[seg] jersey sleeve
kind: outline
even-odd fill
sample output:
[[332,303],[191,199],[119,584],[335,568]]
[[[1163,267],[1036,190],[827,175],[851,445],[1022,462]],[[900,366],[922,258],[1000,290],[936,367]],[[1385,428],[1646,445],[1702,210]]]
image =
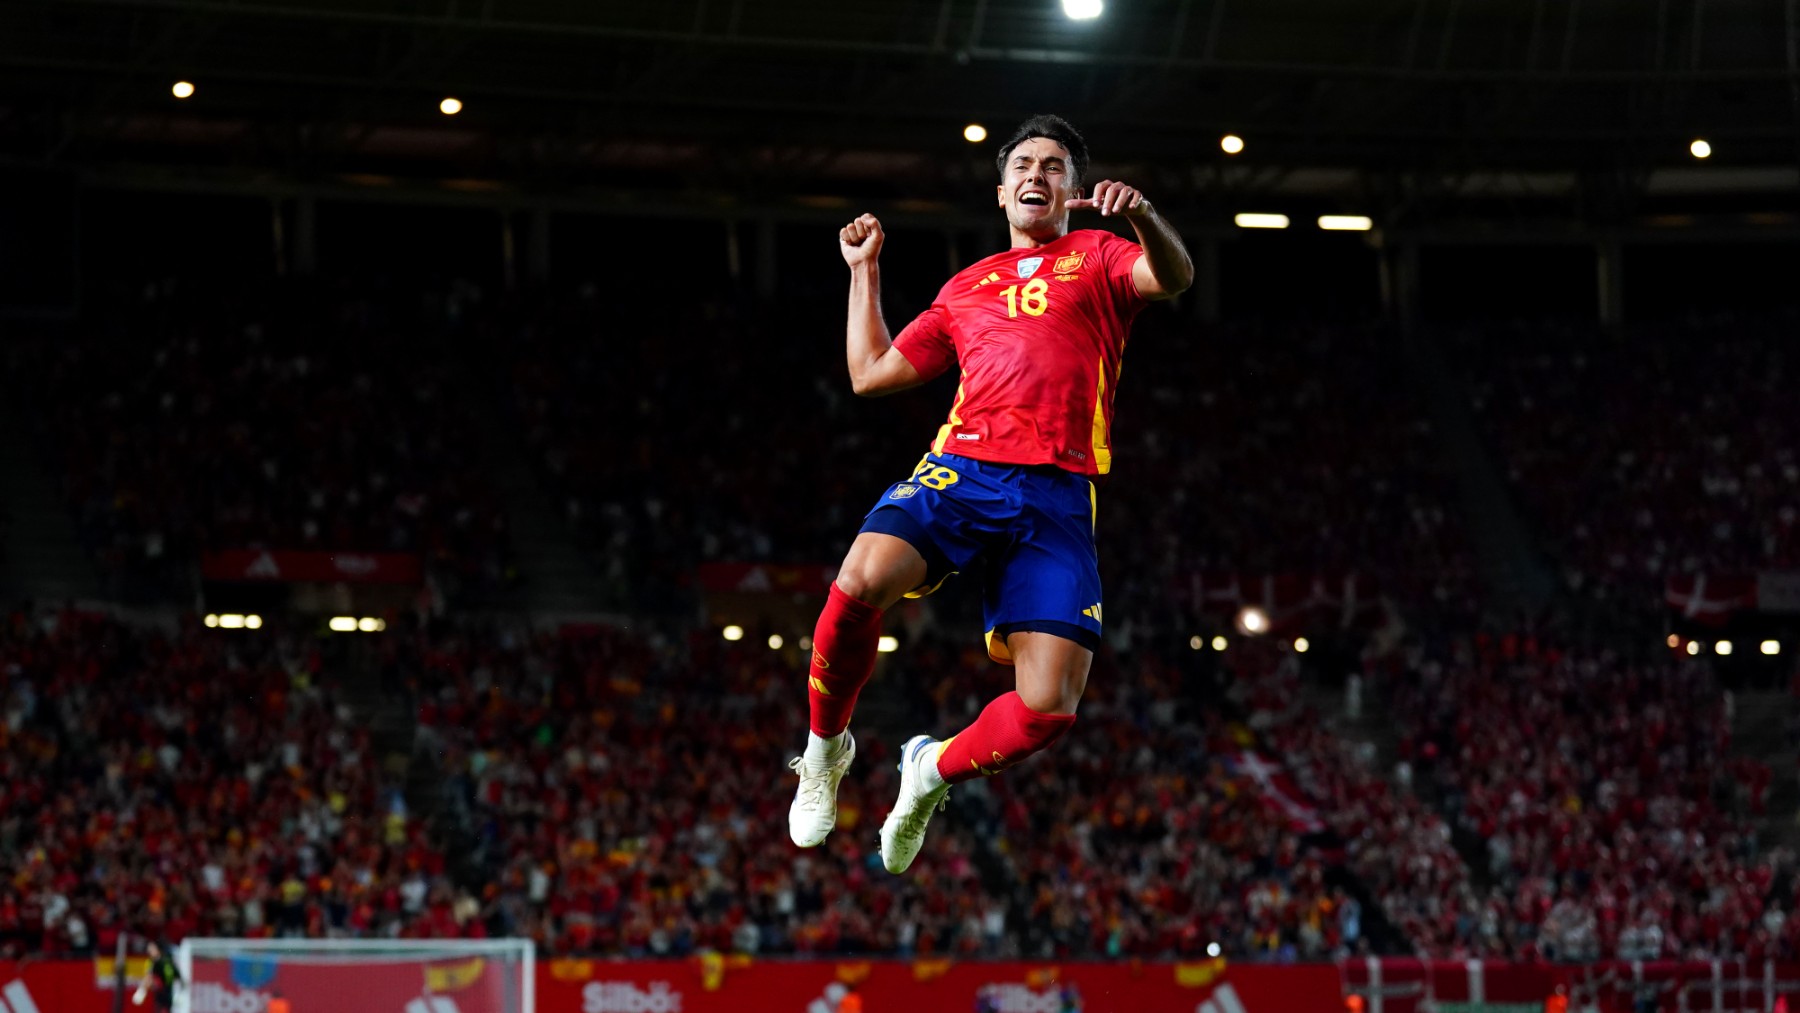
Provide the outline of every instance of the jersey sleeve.
[[949,315],[941,298],[906,326],[895,339],[894,347],[919,373],[923,379],[929,380],[945,372],[957,359],[949,324]]
[[1143,251],[1141,245],[1111,233],[1102,233],[1099,250],[1110,290],[1116,299],[1135,309],[1146,305],[1147,301],[1137,289],[1133,276],[1134,268]]

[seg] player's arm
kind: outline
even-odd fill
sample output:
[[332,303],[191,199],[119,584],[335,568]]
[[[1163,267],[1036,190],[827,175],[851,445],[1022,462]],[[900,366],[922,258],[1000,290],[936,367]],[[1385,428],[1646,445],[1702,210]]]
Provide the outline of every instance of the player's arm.
[[1067,200],[1066,207],[1081,209],[1097,209],[1104,215],[1123,215],[1129,220],[1135,231],[1143,253],[1135,263],[1132,274],[1135,287],[1142,297],[1152,301],[1172,298],[1191,286],[1195,274],[1192,261],[1174,227],[1157,214],[1152,203],[1135,188],[1117,181],[1103,180],[1094,186],[1092,197]]
[[879,221],[872,214],[864,214],[840,230],[840,250],[851,270],[846,345],[847,362],[853,389],[858,395],[873,397],[901,391],[922,384],[926,380],[911,363],[894,348],[892,339],[881,313],[878,254],[884,238]]

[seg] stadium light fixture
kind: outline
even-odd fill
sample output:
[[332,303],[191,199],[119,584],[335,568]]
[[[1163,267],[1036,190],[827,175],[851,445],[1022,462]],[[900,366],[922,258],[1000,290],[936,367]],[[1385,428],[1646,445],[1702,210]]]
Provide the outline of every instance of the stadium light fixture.
[[882,653],[892,653],[898,650],[899,644],[897,637],[890,635],[884,635],[879,638],[878,645],[878,651]]
[[334,632],[355,632],[357,628],[357,618],[349,616],[337,616],[329,619],[328,628]]
[[1221,955],[1222,949],[1216,941],[1208,944],[1206,951],[1209,957],[1216,958]]
[[1235,155],[1240,153],[1244,150],[1245,142],[1240,136],[1228,133],[1222,136],[1220,140],[1220,147],[1223,152],[1229,155]]
[[209,614],[204,617],[204,625],[210,628],[217,628],[219,624],[219,617],[215,614]]
[[1733,643],[1727,640],[1722,640],[1715,643],[1715,650],[1718,655],[1725,656],[1731,655],[1733,651]]
[[1317,220],[1318,227],[1323,230],[1332,231],[1370,231],[1373,226],[1372,219],[1366,216],[1348,215],[1322,215]]
[[1775,655],[1779,653],[1780,649],[1780,644],[1777,640],[1769,639],[1761,642],[1760,648],[1763,655]]
[[1691,656],[1696,656],[1699,652],[1699,645],[1698,641],[1688,641],[1686,648],[1686,653]]
[[808,651],[812,650],[813,644],[813,639],[809,636],[802,636],[798,642],[799,649],[803,651]]
[[245,617],[241,614],[221,614],[219,617],[219,624],[221,628],[232,629],[239,629],[244,628],[245,622]]
[[1695,139],[1690,143],[1689,150],[1692,156],[1697,159],[1705,159],[1710,157],[1712,153],[1712,147],[1708,141],[1704,139]]
[[779,634],[771,634],[767,640],[768,647],[773,650],[778,650],[782,648],[785,642],[783,637]]
[[1193,635],[1189,641],[1189,645],[1192,650],[1199,651],[1205,646],[1205,641],[1200,635]]
[[371,617],[363,617],[358,620],[357,627],[359,631],[367,633],[370,632],[376,632],[385,625],[381,620]]
[[734,642],[742,640],[744,636],[744,628],[738,625],[732,624],[724,627],[722,631],[723,638],[727,641]]
[[1261,213],[1240,213],[1234,216],[1234,223],[1240,228],[1253,229],[1286,229],[1289,225],[1289,217],[1283,214]]
[[1304,637],[1298,637],[1294,642],[1294,650],[1299,653],[1306,653],[1310,648],[1310,641]]
[[174,82],[171,88],[171,93],[175,98],[184,100],[193,96],[196,90],[195,86],[192,82],[185,80],[179,80]]
[[1667,646],[1672,649],[1679,648],[1681,641],[1679,635],[1671,633],[1666,639]]
[[439,104],[440,112],[446,115],[454,116],[461,112],[463,108],[463,103],[458,98],[452,97],[445,97]]
[[969,123],[963,130],[962,135],[967,142],[974,143],[980,143],[986,140],[988,136],[988,130],[980,123]]
[[1227,649],[1228,643],[1227,638],[1222,635],[1219,635],[1212,638],[1211,645],[1214,650],[1222,652]]
[[1062,0],[1062,5],[1065,15],[1073,20],[1091,20],[1099,17],[1104,11],[1104,0]]
[[1270,627],[1270,620],[1266,611],[1256,606],[1246,606],[1238,611],[1236,618],[1236,625],[1240,632],[1254,636],[1267,632]]
[[244,625],[246,629],[256,630],[261,628],[263,624],[263,620],[261,616],[256,614],[249,614],[244,617]]

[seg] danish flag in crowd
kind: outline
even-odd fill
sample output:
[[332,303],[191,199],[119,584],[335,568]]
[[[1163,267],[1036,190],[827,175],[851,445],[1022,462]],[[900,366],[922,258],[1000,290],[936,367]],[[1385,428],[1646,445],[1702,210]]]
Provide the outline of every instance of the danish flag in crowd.
[[1305,794],[1284,765],[1270,760],[1255,751],[1246,750],[1226,757],[1227,768],[1252,781],[1264,806],[1279,815],[1292,830],[1301,833],[1318,833],[1325,829],[1315,807],[1308,802]]

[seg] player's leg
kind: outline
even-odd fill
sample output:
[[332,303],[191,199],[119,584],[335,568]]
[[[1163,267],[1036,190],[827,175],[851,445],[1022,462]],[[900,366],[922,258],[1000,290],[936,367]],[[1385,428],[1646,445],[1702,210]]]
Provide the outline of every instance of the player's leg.
[[857,536],[829,590],[827,602],[814,629],[809,682],[810,733],[824,740],[840,735],[847,726],[861,688],[872,673],[877,654],[882,614],[907,592],[924,584],[928,570],[924,555],[910,542],[891,534],[863,531]]
[[[981,502],[981,484],[974,474],[962,485],[960,474],[934,455],[921,464],[912,477],[891,487],[867,517],[834,582],[814,633],[808,683],[810,726],[806,751],[789,764],[802,780],[790,813],[790,836],[801,847],[817,846],[835,826],[837,786],[856,751],[848,726],[858,694],[874,670],[883,612],[903,596],[928,593],[979,551],[969,522],[970,504]],[[953,487],[957,496],[945,495]]]
[[970,726],[943,742],[921,734],[903,746],[901,796],[881,833],[884,865],[896,873],[908,867],[922,845],[925,827],[953,783],[998,773],[1050,747],[1072,727],[1100,634],[1100,586],[1094,545],[1091,485],[1079,477],[1029,475],[1022,483],[1026,503],[1011,550],[989,563],[983,606],[989,617],[989,654],[995,661],[1015,666],[1015,690],[993,700]]
[[896,873],[905,871],[919,852],[931,813],[944,807],[950,786],[970,779],[995,775],[1052,746],[1075,722],[1075,710],[1084,688],[1094,652],[1081,644],[1052,633],[1016,630],[1005,638],[1015,664],[1017,689],[992,700],[971,725],[941,743],[927,735],[914,736],[902,748],[900,797],[881,830],[881,848],[885,867]]
[[996,697],[968,728],[942,743],[934,764],[941,779],[952,784],[977,777],[994,775],[1053,745],[1074,724],[1076,709],[1085,687],[1094,652],[1080,643],[1053,633],[1017,630],[1005,637],[1015,668],[1015,691]]
[[805,751],[788,764],[801,780],[790,810],[790,837],[800,848],[820,845],[835,826],[837,788],[855,756],[855,741],[847,727],[861,689],[872,674],[878,651],[882,614],[907,591],[925,582],[927,560],[912,544],[894,535],[864,530],[857,536],[828,592],[828,597],[813,634],[808,680],[809,730]]

